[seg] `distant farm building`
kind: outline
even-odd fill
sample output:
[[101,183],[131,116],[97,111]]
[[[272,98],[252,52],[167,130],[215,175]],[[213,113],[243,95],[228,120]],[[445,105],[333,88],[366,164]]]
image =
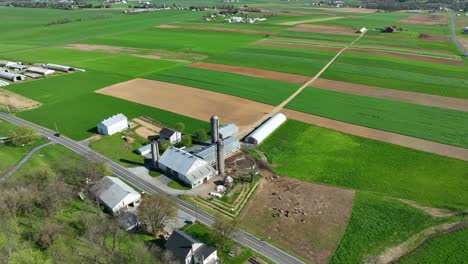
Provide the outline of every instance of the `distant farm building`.
[[170,142],[172,144],[176,144],[180,142],[182,138],[182,134],[179,132],[175,130],[168,128],[163,128],[160,132],[160,134],[159,135],[161,140],[166,140]]
[[468,34],[468,27],[465,27],[464,30],[464,34]]
[[[224,158],[227,158],[231,156],[240,150],[240,141],[233,137],[229,137],[223,140],[224,146],[223,150],[224,152]],[[196,156],[211,164],[215,164],[217,157],[217,148],[216,144],[211,144],[208,148],[204,149],[199,152],[195,153]],[[221,132],[221,127],[220,130]]]
[[75,71],[75,68],[69,66],[65,66],[56,64],[45,64],[44,67],[45,68],[49,69],[54,70],[65,72],[71,72]]
[[219,127],[219,138],[224,139],[232,136],[238,132],[239,130],[239,128],[233,123],[229,123],[231,124],[222,125],[224,126]]
[[209,163],[183,150],[173,147],[169,147],[161,156],[158,161],[158,167],[163,171],[170,176],[176,177],[183,182],[189,186],[194,187],[208,180],[214,176],[216,172]]
[[253,144],[258,145],[272,133],[282,124],[286,121],[286,116],[280,113],[278,113],[272,117],[268,120],[246,137],[245,142]]
[[106,135],[112,135],[119,132],[126,130],[128,127],[128,121],[126,116],[122,114],[117,114],[103,121],[97,125],[97,127],[98,133]]
[[166,249],[172,252],[179,262],[185,264],[217,264],[218,262],[217,250],[212,247],[202,243],[196,240],[184,232],[179,230],[175,230],[169,238],[165,245]]
[[0,78],[1,78],[14,82],[21,81],[25,80],[25,76],[20,74],[7,72],[3,71],[0,71]]
[[97,183],[90,189],[96,196],[105,206],[113,215],[118,215],[122,212],[127,210],[130,207],[139,207],[141,199],[141,195],[126,184],[118,178],[109,176],[105,176]]
[[27,71],[30,72],[43,75],[51,75],[55,73],[55,72],[56,71],[52,70],[34,66],[32,67],[27,68]]
[[390,26],[385,28],[384,27],[383,32],[388,33],[392,33],[397,31],[397,30],[396,26]]
[[366,32],[368,30],[364,27],[360,29],[356,32],[358,33],[362,33],[361,34]]

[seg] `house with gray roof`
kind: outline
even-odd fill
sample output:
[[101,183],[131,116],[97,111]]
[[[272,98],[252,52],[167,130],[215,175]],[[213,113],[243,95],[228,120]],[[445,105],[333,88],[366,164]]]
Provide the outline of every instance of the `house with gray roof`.
[[105,176],[91,188],[91,192],[95,194],[98,198],[101,203],[114,215],[118,215],[122,212],[126,211],[131,207],[139,207],[141,199],[141,194],[133,189],[128,185],[118,178],[109,176]]
[[193,187],[194,187],[205,182],[215,175],[217,173],[209,163],[190,153],[178,148],[173,147],[169,147],[161,156],[158,162],[158,167],[163,171],[170,176],[176,177],[187,185]]
[[167,241],[165,246],[168,251],[169,249],[180,262],[182,264],[215,264],[219,263],[216,249],[201,242],[193,238],[184,232],[180,230],[175,230]]
[[[224,139],[223,138],[224,148],[224,158],[228,158],[240,150],[240,141],[233,137],[229,137]],[[216,161],[216,144],[213,144],[208,147],[194,154],[198,157],[202,159],[211,164],[214,164]]]

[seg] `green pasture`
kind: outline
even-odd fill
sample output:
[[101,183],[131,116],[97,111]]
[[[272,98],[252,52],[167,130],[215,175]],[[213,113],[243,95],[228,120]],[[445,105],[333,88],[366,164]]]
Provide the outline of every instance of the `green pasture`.
[[300,95],[292,100],[287,106],[290,109],[317,115],[345,122],[377,129],[438,142],[446,144],[468,148],[468,138],[466,132],[468,128],[468,122],[464,121],[468,119],[468,112],[458,111],[425,106],[402,102],[370,97],[361,96],[350,94],[313,88],[306,88]]
[[41,139],[30,145],[20,147],[16,147],[11,144],[0,144],[0,177],[1,177],[17,164],[25,156],[33,149],[36,147],[46,143],[46,139]]
[[[173,25],[180,26],[192,26],[201,27],[227,29],[251,30],[258,31],[280,32],[288,28],[288,26],[271,24],[263,22],[251,24],[229,23],[225,23],[223,20],[219,21],[218,20],[214,21],[208,21],[196,20],[194,21],[187,21],[174,23]],[[260,14],[259,17],[263,17]],[[270,19],[269,17],[267,21]]]
[[297,74],[307,76],[313,76],[321,70],[326,64],[336,53],[332,51],[310,50],[300,50],[289,48],[277,47],[249,46],[251,47],[243,48],[211,57],[205,60],[205,62],[241,66],[288,73]]
[[466,262],[468,258],[468,228],[464,228],[464,229],[453,232],[437,237],[431,239],[417,251],[401,259],[396,263],[406,264],[429,263],[457,264]]
[[410,39],[384,38],[369,36],[365,36],[359,40],[355,45],[383,45],[396,47],[401,48],[412,48],[426,50],[437,51],[435,50],[446,51],[451,52],[456,54],[460,54],[456,46],[449,40],[445,42],[439,42],[417,39],[419,38]]
[[187,67],[177,67],[146,76],[146,78],[188,86],[212,91],[240,97],[272,105],[276,105],[280,103],[290,96],[299,85],[290,83],[259,78],[224,72]]
[[324,41],[341,42],[350,43],[360,36],[357,33],[356,36],[343,35],[331,34],[326,34],[316,33],[306,32],[288,31],[284,31],[279,34],[275,35],[276,36],[280,37],[293,38],[305,39],[318,40]]
[[[466,80],[466,74],[460,73],[456,73],[467,68],[459,65],[457,70],[453,67],[443,65],[430,70],[434,64],[423,62],[426,65],[420,69],[407,70],[409,66],[401,66],[404,68],[398,69],[390,63],[385,62],[380,65],[369,60],[367,66],[363,60],[359,63],[363,65],[356,65],[360,60],[358,59],[354,62],[350,62],[349,55],[344,54],[344,59],[332,64],[322,76],[322,78],[348,82],[380,87],[399,90],[431,94],[450,97],[464,98],[468,98],[468,84]],[[437,68],[443,68],[440,76]],[[394,62],[402,62],[395,57]]]
[[260,145],[260,149],[265,152],[270,162],[277,165],[272,169],[279,174],[304,180],[349,188],[374,192],[396,197],[404,198],[439,207],[468,208],[468,194],[465,190],[468,186],[466,180],[468,168],[468,163],[460,160],[444,157],[391,144],[359,137],[303,123],[293,120],[289,120],[264,142]]
[[3,137],[10,137],[13,129],[16,128],[16,125],[13,124],[8,122],[1,119],[0,120],[0,138]]
[[241,47],[251,42],[261,39],[263,35],[248,34],[229,32],[205,31],[199,30],[173,29],[153,28],[122,34],[117,34],[99,38],[89,39],[82,41],[86,43],[104,45],[132,47],[139,48],[160,49],[174,51],[191,52],[207,54],[217,54]]
[[396,245],[406,240],[418,232],[439,222],[426,213],[422,211],[395,199],[373,194],[358,192],[355,198],[351,216],[346,232],[330,263],[334,264],[343,263],[361,263],[366,262],[366,257],[374,256],[383,252],[387,247]]

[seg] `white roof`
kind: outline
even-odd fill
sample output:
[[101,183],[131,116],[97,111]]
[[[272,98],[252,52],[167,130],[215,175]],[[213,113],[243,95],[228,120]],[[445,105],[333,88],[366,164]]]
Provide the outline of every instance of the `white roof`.
[[112,125],[120,122],[125,120],[126,123],[127,121],[127,117],[124,115],[120,113],[118,114],[113,116],[101,122],[101,124],[102,124],[107,127],[112,126]]
[[223,138],[226,138],[233,135],[238,132],[239,128],[233,123],[229,123],[229,124],[224,125],[219,128],[219,134],[222,135]]
[[140,199],[141,195],[136,191],[122,181],[118,178],[109,176],[104,176],[95,186],[91,187],[93,192],[97,192],[100,200],[110,208],[114,209],[125,200],[136,201]]
[[215,172],[208,162],[205,161],[183,150],[173,147],[169,147],[163,154],[160,158],[158,162],[163,165],[178,173],[183,175],[192,182],[202,179],[208,175],[210,175]]
[[283,123],[286,121],[286,117],[284,114],[278,113],[272,117],[255,130],[249,135],[246,138],[246,142],[257,144],[259,144],[265,139],[275,130]]

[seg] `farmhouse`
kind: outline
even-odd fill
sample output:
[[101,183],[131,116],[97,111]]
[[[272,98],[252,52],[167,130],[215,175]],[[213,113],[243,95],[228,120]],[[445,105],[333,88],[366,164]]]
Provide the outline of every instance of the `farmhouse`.
[[272,117],[268,120],[246,137],[245,142],[253,144],[258,145],[272,133],[282,124],[286,121],[286,116],[280,113],[278,113]]
[[234,135],[235,134],[239,131],[239,128],[233,123],[228,124],[224,125],[219,128],[219,137],[222,139],[224,139]]
[[[223,150],[224,152],[224,158],[227,158],[231,156],[240,150],[240,141],[233,137],[229,137],[223,140],[224,146]],[[208,148],[204,149],[199,152],[195,153],[196,156],[211,164],[213,164],[216,162],[217,156],[216,148],[216,144],[211,144]]]
[[184,232],[179,230],[175,230],[167,241],[165,246],[167,250],[170,250],[179,261],[180,263],[189,264],[217,264],[218,262],[217,250],[212,247],[202,243],[196,240]]
[[128,121],[126,116],[120,113],[120,114],[115,115],[103,121],[97,125],[97,127],[98,133],[106,135],[112,135],[116,133],[120,132],[128,128]]
[[118,178],[109,176],[105,176],[97,183],[90,189],[113,215],[119,215],[122,211],[126,211],[130,207],[136,207],[140,205],[141,195],[130,187]]
[[30,72],[39,74],[44,75],[51,75],[55,73],[55,71],[53,70],[43,68],[39,67],[33,67],[35,66],[27,68],[27,71]]
[[166,127],[161,130],[159,135],[161,140],[166,140],[170,142],[172,144],[176,144],[180,142],[182,138],[182,134],[179,132],[175,130],[168,128],[167,129]]
[[216,172],[209,163],[183,150],[173,147],[169,147],[161,156],[158,162],[158,166],[161,170],[165,172],[170,176],[174,176],[189,186],[194,187],[208,180],[216,174]]

